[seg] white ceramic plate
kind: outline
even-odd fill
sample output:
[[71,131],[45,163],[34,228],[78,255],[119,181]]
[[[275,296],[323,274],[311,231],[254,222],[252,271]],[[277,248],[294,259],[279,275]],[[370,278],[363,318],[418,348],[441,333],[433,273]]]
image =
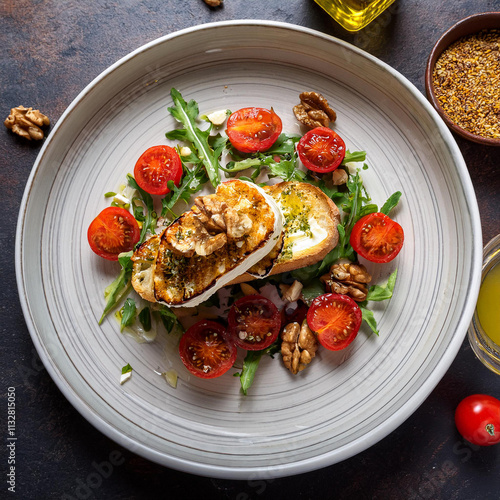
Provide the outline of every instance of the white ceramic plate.
[[[285,24],[255,21],[236,21],[191,28],[151,42],[118,62],[93,81],[75,100],[57,123],[39,156],[30,177],[20,211],[16,247],[18,285],[24,313],[32,338],[49,372],[67,398],[97,428],[132,451],[170,467],[209,476],[236,478],[285,476],[329,465],[362,451],[395,429],[421,404],[449,367],[461,344],[472,315],[479,284],[482,246],[478,209],[466,166],[447,128],[419,92],[400,74],[371,56],[343,42],[313,31]],[[291,112],[302,90],[318,90],[331,102],[339,115],[335,127],[351,150],[367,150],[369,167],[362,175],[373,200],[380,206],[393,191],[402,190],[403,197],[395,216],[406,232],[405,246],[395,261],[373,271],[382,280],[397,266],[399,273],[394,299],[375,308],[381,334],[379,338],[363,329],[349,349],[340,353],[322,352],[309,368],[296,377],[284,369],[279,358],[264,360],[248,397],[240,395],[238,381],[229,374],[213,381],[190,378],[176,355],[176,337],[151,344],[138,344],[121,334],[112,318],[99,327],[97,323],[103,307],[103,289],[116,276],[117,266],[93,255],[86,241],[86,230],[92,218],[108,204],[102,193],[117,189],[146,147],[167,142],[163,134],[176,126],[168,111],[171,86],[198,102],[202,113],[227,108],[234,110],[246,106],[274,107],[288,132],[300,131]],[[174,390],[152,370],[173,368],[179,372],[179,386]],[[119,382],[121,367],[129,362],[134,370],[132,379],[121,387]]]

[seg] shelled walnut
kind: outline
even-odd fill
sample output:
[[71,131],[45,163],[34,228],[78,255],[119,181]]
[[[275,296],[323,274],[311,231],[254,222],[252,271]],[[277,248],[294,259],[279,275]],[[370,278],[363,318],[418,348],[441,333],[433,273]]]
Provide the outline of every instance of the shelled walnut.
[[41,127],[50,125],[50,121],[48,117],[43,114],[38,110],[33,110],[33,108],[26,108],[23,106],[19,106],[15,108],[12,108],[10,114],[4,122],[5,126],[13,132],[29,140],[40,140],[44,138],[44,133]]
[[250,217],[246,214],[241,214],[213,195],[196,197],[191,211],[183,216],[179,221],[166,229],[166,241],[172,250],[189,258],[195,254],[206,257],[224,246],[228,240],[238,239],[250,233],[253,223]]
[[320,94],[316,92],[302,92],[299,96],[301,102],[293,108],[294,113],[298,121],[310,128],[321,127],[321,126],[328,127],[330,122],[334,122],[336,119],[336,113],[330,106],[325,98]]
[[297,322],[291,323],[286,326],[281,334],[282,341],[281,350],[282,358],[286,368],[290,370],[292,374],[296,374],[306,368],[315,356],[318,346],[318,341],[316,336],[308,326],[306,320],[304,320],[301,327]]
[[358,264],[354,264],[346,260],[339,260],[337,263],[333,264],[328,274],[323,275],[320,279],[325,285],[327,291],[350,296],[354,301],[361,302],[366,300],[368,292],[367,284],[371,281],[372,277],[368,272],[365,266]]

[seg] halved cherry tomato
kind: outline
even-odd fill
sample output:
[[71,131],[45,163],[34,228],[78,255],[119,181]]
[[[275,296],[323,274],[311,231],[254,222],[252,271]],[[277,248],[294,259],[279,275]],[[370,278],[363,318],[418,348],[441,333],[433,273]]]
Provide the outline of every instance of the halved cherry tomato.
[[455,414],[455,422],[458,430],[465,439],[473,444],[483,446],[489,446],[500,442],[500,401],[492,396],[481,394],[475,394],[467,397],[458,404]]
[[196,376],[202,378],[214,378],[220,376],[228,371],[234,364],[237,354],[237,348],[224,326],[214,321],[206,320],[202,320],[189,328],[183,335],[180,341],[179,348],[180,357],[183,363],[190,372]]
[[264,349],[273,343],[276,339],[280,331],[281,323],[281,319],[280,314],[276,306],[268,299],[260,295],[248,295],[237,300],[231,308],[228,317],[229,331],[236,345],[246,350],[260,350]]
[[362,319],[362,314],[360,309],[356,302],[349,297],[341,294],[329,293],[317,297],[312,303],[307,314],[307,322],[309,327],[318,335],[318,339],[321,345],[330,350],[334,351],[343,349],[349,345],[355,338],[359,330]]
[[385,263],[394,259],[401,250],[404,240],[404,232],[402,228],[399,224],[383,213],[372,213],[361,218],[354,226],[350,238],[350,243],[354,250],[364,258],[372,262],[379,263]]
[[126,252],[132,250],[140,238],[140,230],[137,222],[130,212],[120,207],[111,206],[103,210],[91,223],[87,232],[88,241],[92,250],[97,254],[102,257],[109,260],[118,260],[118,255],[122,252]]
[[177,187],[179,185],[182,175],[182,165],[181,160],[176,150],[166,145],[154,146],[146,150],[139,158],[134,169],[134,176],[137,183],[144,191],[154,195],[166,195],[170,190],[167,185],[168,181],[172,180]]
[[249,108],[243,108],[231,114],[227,122],[227,128],[226,132],[232,145],[239,151],[249,153],[264,151],[270,148],[278,138],[282,130],[282,121],[272,108],[268,110],[264,108],[251,107]]
[[310,170],[315,172],[324,173],[332,172],[340,165],[344,158],[346,153],[345,143],[339,135],[332,130],[326,127],[317,127],[307,132],[300,140],[297,145],[297,151],[300,159],[304,166]]

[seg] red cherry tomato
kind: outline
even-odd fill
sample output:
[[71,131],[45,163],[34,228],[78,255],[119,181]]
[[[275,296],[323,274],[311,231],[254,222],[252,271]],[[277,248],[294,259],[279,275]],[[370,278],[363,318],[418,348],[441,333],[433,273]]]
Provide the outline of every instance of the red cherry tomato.
[[228,371],[234,364],[237,354],[237,349],[235,345],[224,326],[214,321],[206,320],[202,320],[189,328],[183,335],[180,341],[179,348],[180,357],[183,363],[190,372],[196,376],[202,378],[214,378],[222,375]]
[[350,243],[354,250],[364,258],[372,262],[379,263],[385,263],[394,259],[401,250],[404,240],[404,233],[402,228],[399,224],[383,213],[373,213],[362,217],[354,226],[350,238]]
[[227,128],[226,132],[232,145],[238,150],[242,152],[249,153],[264,151],[270,148],[278,138],[282,130],[282,121],[272,108],[270,111],[264,108],[250,107],[252,108],[243,108],[231,114],[227,122]]
[[343,349],[349,345],[355,338],[359,330],[362,319],[362,314],[360,309],[356,302],[349,297],[341,294],[329,293],[317,297],[312,303],[307,314],[307,322],[309,327],[318,335],[318,339],[321,345],[330,350],[334,351]]
[[248,295],[237,300],[231,308],[228,317],[229,331],[236,345],[246,350],[260,350],[264,349],[273,343],[276,339],[280,331],[281,323],[281,316],[276,306],[268,299],[260,295]]
[[322,173],[332,172],[340,165],[345,156],[346,150],[345,143],[339,135],[327,127],[317,127],[307,132],[300,140],[297,145],[297,151],[300,159],[306,168],[312,171]]
[[144,191],[154,195],[166,195],[170,190],[166,184],[171,180],[178,186],[182,176],[182,162],[176,150],[166,145],[161,145],[149,148],[141,155],[136,164],[134,170],[134,176],[137,183]]
[[118,255],[122,252],[131,251],[140,239],[140,230],[137,222],[130,212],[123,208],[111,206],[105,209],[93,220],[88,229],[87,233],[88,241],[92,250],[97,254],[102,257],[109,260],[118,260]]
[[467,397],[459,403],[455,413],[455,421],[458,431],[465,439],[473,444],[483,446],[489,446],[500,442],[500,401],[492,396],[481,394],[475,394]]

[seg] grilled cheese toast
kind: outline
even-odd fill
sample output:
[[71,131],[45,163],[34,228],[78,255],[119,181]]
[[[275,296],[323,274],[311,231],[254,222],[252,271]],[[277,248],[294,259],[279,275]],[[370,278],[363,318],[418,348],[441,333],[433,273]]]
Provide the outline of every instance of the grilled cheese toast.
[[[340,222],[340,214],[338,208],[328,196],[318,188],[308,183],[294,182],[280,182],[282,183],[264,187],[265,192],[272,196],[280,208],[283,218],[284,239],[281,251],[269,274],[274,275],[308,266],[320,261],[337,245],[339,237],[337,227]],[[255,279],[255,274],[247,272],[230,283],[233,284],[248,281]]]
[[[201,201],[204,211],[200,210],[197,205],[177,219],[160,234],[143,243],[133,254],[133,265],[132,286],[145,299],[160,302],[172,307],[197,305],[269,254],[282,234],[282,216],[274,200],[260,188],[250,183],[238,180],[230,180],[219,185],[216,194],[205,197]],[[225,230],[213,234],[219,222]]]
[[[159,235],[155,235],[141,245],[134,253],[132,259],[134,263],[132,281],[134,289],[146,300],[164,303],[170,306],[195,306],[207,299],[221,287],[308,266],[321,260],[337,245],[338,239],[337,225],[341,222],[338,208],[320,189],[307,183],[285,182],[261,188],[239,180],[232,180],[220,185],[215,195],[206,196],[205,205],[198,203],[192,209],[181,216]],[[239,214],[241,226],[235,225],[236,230],[226,227],[226,232],[214,234],[210,225],[204,240],[216,249],[204,256],[204,248],[197,239],[190,237],[198,230],[200,221],[211,224],[218,219],[209,208],[223,204],[227,221],[232,210]],[[220,241],[225,239],[225,243],[219,247]],[[197,206],[205,209],[201,213]],[[243,231],[244,235],[238,236]]]

